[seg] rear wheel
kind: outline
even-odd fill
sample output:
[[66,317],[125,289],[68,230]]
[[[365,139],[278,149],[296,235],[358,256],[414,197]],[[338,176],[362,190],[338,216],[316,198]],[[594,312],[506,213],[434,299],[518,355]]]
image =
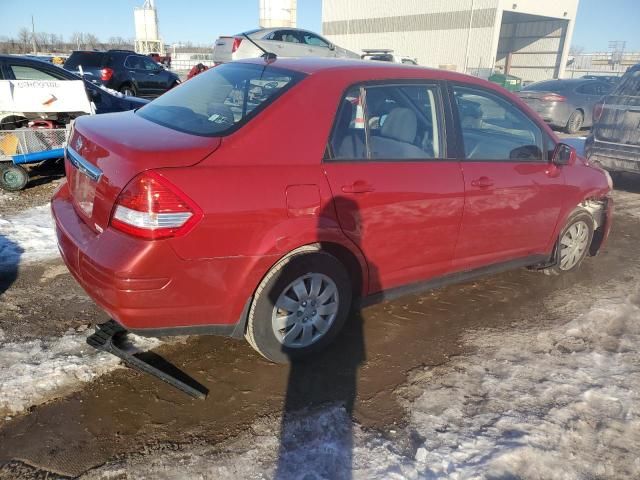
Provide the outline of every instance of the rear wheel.
[[136,96],[136,92],[133,86],[127,84],[127,85],[122,86],[119,91],[123,94],[127,96]]
[[580,131],[583,125],[584,121],[584,115],[580,110],[576,110],[570,115],[569,119],[565,128],[566,132],[570,134],[574,134]]
[[593,218],[587,211],[580,209],[571,215],[565,227],[560,234],[555,249],[555,265],[544,269],[543,272],[548,275],[557,275],[576,270],[587,255],[592,241],[594,230],[594,223]]
[[249,315],[245,337],[255,350],[269,360],[278,363],[286,363],[319,351],[328,345],[335,337],[343,326],[351,307],[352,291],[350,278],[344,266],[333,256],[324,252],[311,250],[298,253],[286,258],[277,264],[265,277],[256,291]]
[[13,192],[21,190],[27,185],[29,178],[28,172],[22,167],[18,165],[9,164],[7,165],[0,165],[0,188],[4,189],[4,190]]

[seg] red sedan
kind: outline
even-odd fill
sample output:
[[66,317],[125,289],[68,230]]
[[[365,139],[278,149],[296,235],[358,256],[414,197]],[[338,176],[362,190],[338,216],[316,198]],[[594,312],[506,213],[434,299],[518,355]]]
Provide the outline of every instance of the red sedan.
[[611,217],[610,181],[606,173],[577,155],[571,147],[560,143],[543,121],[516,97],[489,82],[456,73],[386,63],[323,59],[279,59],[270,63],[257,59],[221,65],[197,76],[136,111],[78,118],[66,152],[67,180],[51,201],[60,249],[68,268],[91,297],[125,329],[144,335],[210,333],[244,337],[268,360],[285,361],[323,348],[337,335],[354,303],[368,302],[517,267],[527,267],[554,274],[575,270],[587,255],[595,255],[606,239]]

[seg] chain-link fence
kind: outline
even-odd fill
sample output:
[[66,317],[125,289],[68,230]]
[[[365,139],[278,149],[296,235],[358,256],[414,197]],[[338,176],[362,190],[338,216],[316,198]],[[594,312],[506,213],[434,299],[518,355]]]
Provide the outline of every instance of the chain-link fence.
[[66,143],[69,130],[64,128],[48,129],[21,128],[7,131],[0,131],[0,161],[11,161],[13,156],[18,155],[41,152],[56,149],[63,148]]

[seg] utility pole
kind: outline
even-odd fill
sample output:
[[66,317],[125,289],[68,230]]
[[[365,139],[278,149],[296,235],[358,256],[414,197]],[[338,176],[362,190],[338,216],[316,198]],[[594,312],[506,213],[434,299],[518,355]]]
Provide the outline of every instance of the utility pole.
[[34,17],[32,14],[32,43],[33,53],[34,55],[37,54],[37,50],[35,34]]

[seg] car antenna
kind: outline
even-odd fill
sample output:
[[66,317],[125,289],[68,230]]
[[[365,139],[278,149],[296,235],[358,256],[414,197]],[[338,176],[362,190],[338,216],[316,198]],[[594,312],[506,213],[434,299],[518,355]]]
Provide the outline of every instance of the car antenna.
[[277,55],[275,53],[269,52],[262,47],[252,39],[244,32],[241,34],[255,46],[263,52],[261,56],[265,61],[269,62],[273,61],[277,59]]

